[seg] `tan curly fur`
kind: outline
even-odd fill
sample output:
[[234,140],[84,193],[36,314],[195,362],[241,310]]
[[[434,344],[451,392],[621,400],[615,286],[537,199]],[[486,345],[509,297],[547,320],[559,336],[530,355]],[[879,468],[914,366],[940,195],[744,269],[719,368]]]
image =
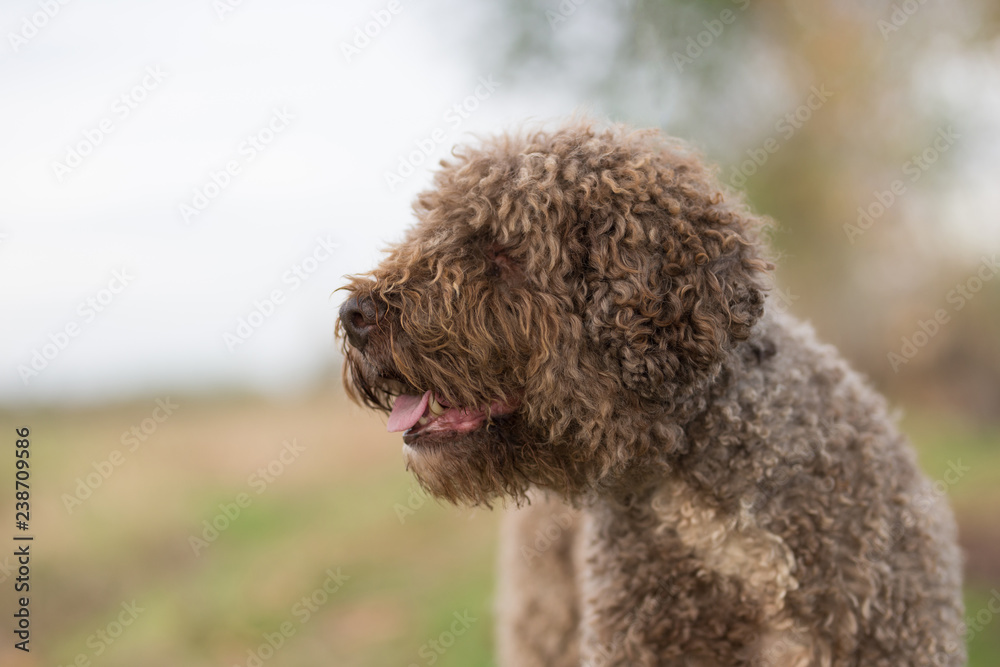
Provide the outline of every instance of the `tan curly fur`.
[[[505,518],[498,603],[498,648],[502,665],[704,665],[962,665],[960,562],[950,510],[917,469],[911,449],[892,423],[883,400],[806,326],[764,304],[770,268],[760,220],[721,186],[696,153],[659,133],[574,121],[554,130],[514,133],[456,149],[415,204],[417,222],[372,273],[351,278],[339,328],[347,333],[345,383],[354,398],[388,413],[399,394],[439,398],[444,418],[429,411],[404,434],[406,465],[428,491],[448,501],[488,505],[501,498],[514,501]],[[470,430],[448,431],[448,419],[467,420]]]

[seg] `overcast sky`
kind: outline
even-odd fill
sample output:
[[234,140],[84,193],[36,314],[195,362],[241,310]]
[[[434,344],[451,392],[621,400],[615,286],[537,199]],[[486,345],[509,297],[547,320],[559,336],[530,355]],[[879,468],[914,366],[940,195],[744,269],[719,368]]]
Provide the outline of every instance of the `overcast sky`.
[[[0,49],[0,125],[5,129],[0,159],[0,305],[5,315],[0,334],[0,402],[101,400],[130,394],[222,387],[279,390],[291,388],[323,371],[336,357],[331,334],[343,275],[372,266],[380,249],[410,222],[410,199],[429,181],[429,167],[469,133],[494,130],[531,114],[546,117],[574,111],[573,103],[552,98],[514,99],[503,82],[456,56],[457,45],[441,40],[434,24],[404,3],[390,3],[242,2],[227,12],[222,0],[164,0],[157,2],[69,2],[48,18],[37,1],[5,1],[0,19],[4,39]],[[241,318],[256,326],[247,340],[233,343]],[[355,32],[375,20],[382,21],[366,45]]]

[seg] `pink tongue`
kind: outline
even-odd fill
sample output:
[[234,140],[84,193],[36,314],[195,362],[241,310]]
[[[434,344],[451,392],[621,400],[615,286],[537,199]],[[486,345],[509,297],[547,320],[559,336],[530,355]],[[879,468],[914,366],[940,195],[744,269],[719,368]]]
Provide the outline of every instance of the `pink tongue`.
[[395,399],[392,411],[388,419],[387,428],[388,432],[396,432],[408,430],[414,426],[425,412],[431,396],[431,391],[427,391],[423,396],[408,395],[400,395]]

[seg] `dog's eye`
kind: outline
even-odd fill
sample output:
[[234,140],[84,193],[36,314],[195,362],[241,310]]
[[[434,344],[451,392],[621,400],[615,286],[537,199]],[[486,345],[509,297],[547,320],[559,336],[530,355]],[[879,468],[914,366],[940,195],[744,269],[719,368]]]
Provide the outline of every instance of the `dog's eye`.
[[502,250],[498,248],[492,248],[489,254],[489,262],[486,272],[489,277],[501,279],[508,283],[515,284],[520,282],[522,278],[520,267]]
[[522,285],[525,281],[524,272],[518,261],[510,256],[505,248],[495,241],[481,241],[479,245],[479,269],[486,278],[511,286]]

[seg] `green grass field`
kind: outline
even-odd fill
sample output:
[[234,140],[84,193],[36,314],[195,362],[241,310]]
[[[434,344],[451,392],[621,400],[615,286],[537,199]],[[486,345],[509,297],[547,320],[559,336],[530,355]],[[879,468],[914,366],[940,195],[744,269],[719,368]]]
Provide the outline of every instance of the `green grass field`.
[[[496,513],[444,507],[420,494],[402,467],[399,436],[385,433],[383,422],[332,391],[294,400],[172,398],[179,406],[161,423],[153,422],[154,400],[82,411],[25,411],[0,413],[0,434],[11,442],[0,488],[9,500],[12,490],[14,427],[31,427],[32,498],[31,653],[15,651],[9,634],[0,647],[0,664],[47,667],[77,665],[172,667],[279,665],[284,667],[426,665],[473,667],[490,665]],[[971,428],[959,420],[923,416],[904,422],[918,444],[925,469],[937,480],[957,461],[970,470],[948,488],[965,530],[975,531],[968,596],[970,616],[989,608],[1000,552],[1000,534],[994,514],[1000,505],[1000,434]],[[1000,621],[991,622],[975,635],[970,665],[994,667],[1000,663]],[[0,569],[0,603],[7,619],[13,604],[12,575]],[[122,435],[144,423],[154,430],[138,443]],[[3,514],[13,520],[13,502],[6,501]]]

